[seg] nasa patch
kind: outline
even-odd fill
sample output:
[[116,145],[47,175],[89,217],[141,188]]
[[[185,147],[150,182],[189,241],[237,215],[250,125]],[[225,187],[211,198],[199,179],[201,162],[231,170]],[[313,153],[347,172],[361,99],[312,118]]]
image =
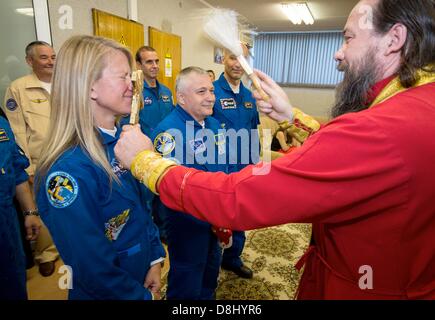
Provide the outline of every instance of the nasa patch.
[[195,154],[198,153],[202,153],[206,151],[206,146],[203,140],[201,139],[197,139],[189,141],[191,148]]
[[14,99],[11,98],[7,100],[6,104],[6,108],[10,111],[14,111],[18,108],[18,104],[17,103]]
[[119,162],[115,157],[111,162],[112,170],[117,177],[120,178],[123,174],[127,172],[127,170],[123,168]]
[[154,143],[154,149],[158,152],[164,156],[169,154],[174,150],[176,145],[174,137],[170,134],[166,132],[162,132],[164,133],[161,133],[155,138]]
[[150,105],[152,105],[153,101],[152,98],[148,97],[145,97],[144,100],[144,104],[145,106]]
[[50,174],[46,181],[46,187],[47,197],[49,202],[53,207],[58,208],[65,208],[69,206],[74,202],[77,197],[79,189],[78,185],[75,179],[69,174],[65,172],[60,171]]

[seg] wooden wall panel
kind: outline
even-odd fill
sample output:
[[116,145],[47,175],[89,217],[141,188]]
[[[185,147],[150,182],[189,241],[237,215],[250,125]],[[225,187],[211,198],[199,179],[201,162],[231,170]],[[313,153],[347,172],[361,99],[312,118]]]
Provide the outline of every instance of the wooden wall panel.
[[128,47],[134,56],[137,50],[144,45],[144,27],[142,24],[102,11],[96,9],[92,9],[94,31],[94,35],[109,38],[115,40]]
[[[149,27],[149,45],[154,48],[157,52],[160,60],[160,70],[159,74],[158,81],[162,83],[171,89],[175,101],[176,100],[175,91],[175,81],[177,76],[181,69],[181,37],[176,35],[164,32],[152,27]],[[172,75],[169,77],[165,75],[165,58],[169,56],[172,61]]]

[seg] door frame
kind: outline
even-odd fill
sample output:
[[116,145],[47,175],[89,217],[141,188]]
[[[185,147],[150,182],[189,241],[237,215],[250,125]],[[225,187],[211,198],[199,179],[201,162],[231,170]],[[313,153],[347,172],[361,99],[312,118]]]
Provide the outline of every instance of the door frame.
[[37,40],[46,42],[52,45],[52,41],[50,21],[49,14],[48,4],[48,0],[32,0],[33,4],[34,13],[35,25]]

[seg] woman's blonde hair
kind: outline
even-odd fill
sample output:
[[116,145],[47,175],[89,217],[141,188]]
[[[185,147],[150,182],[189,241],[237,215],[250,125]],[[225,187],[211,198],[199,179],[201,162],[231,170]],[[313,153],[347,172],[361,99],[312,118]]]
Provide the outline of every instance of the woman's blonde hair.
[[103,71],[107,65],[110,54],[115,50],[122,52],[127,58],[132,68],[132,55],[128,49],[115,41],[105,38],[90,36],[74,36],[64,43],[57,56],[52,82],[52,91],[50,100],[51,106],[51,119],[49,131],[41,152],[40,160],[37,169],[38,182],[42,181],[51,167],[64,151],[71,147],[78,146],[82,148],[92,161],[102,168],[107,174],[110,180],[114,179],[119,182],[110,165],[99,133],[94,119],[93,108],[91,108],[91,88],[96,81],[101,78]]

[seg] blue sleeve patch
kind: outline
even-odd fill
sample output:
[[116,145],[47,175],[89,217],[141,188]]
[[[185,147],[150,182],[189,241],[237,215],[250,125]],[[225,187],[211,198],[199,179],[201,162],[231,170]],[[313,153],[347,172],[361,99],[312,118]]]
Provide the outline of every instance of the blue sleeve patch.
[[48,200],[51,205],[56,208],[65,208],[69,206],[74,202],[77,197],[79,189],[78,185],[76,181],[72,176],[65,172],[58,171],[50,174],[46,181],[46,189]]
[[14,99],[11,98],[7,100],[6,104],[6,108],[10,111],[14,111],[18,108],[18,104],[17,103]]

